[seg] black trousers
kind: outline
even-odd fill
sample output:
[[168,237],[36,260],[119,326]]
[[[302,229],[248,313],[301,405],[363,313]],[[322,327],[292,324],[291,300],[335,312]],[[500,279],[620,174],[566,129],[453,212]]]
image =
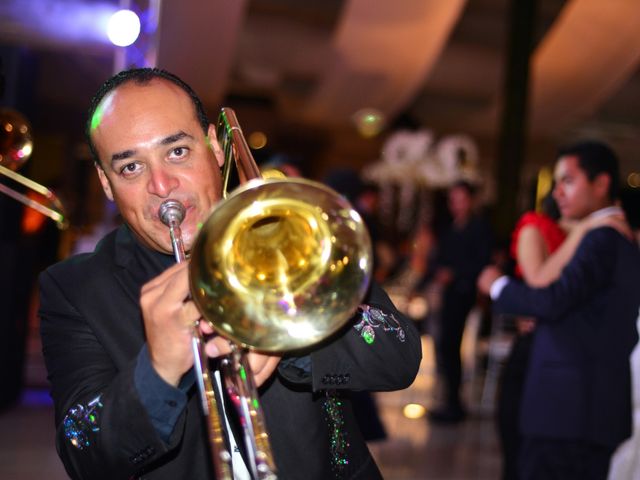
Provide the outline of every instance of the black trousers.
[[517,334],[509,355],[502,369],[497,397],[497,407],[496,418],[503,457],[503,463],[502,480],[518,480],[518,454],[522,440],[519,427],[520,407],[532,342],[534,333]]
[[444,292],[440,320],[440,328],[435,342],[437,370],[444,382],[445,407],[452,409],[457,409],[461,408],[460,390],[462,373],[461,357],[460,353],[461,343],[467,317],[476,300],[476,291],[462,293],[452,289],[448,289]]
[[524,436],[520,452],[519,463],[520,480],[606,480],[608,473],[613,448],[577,440],[570,440],[530,437]]
[[30,268],[31,259],[22,255],[22,251],[17,243],[6,243],[0,242],[0,263],[2,270],[0,277],[0,300],[3,311],[0,320],[0,410],[13,405],[18,400],[22,390],[25,358],[26,341],[28,329],[29,298],[31,293],[32,283]]

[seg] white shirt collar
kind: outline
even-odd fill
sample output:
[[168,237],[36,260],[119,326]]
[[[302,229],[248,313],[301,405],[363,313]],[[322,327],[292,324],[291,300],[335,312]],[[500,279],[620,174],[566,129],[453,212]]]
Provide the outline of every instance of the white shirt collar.
[[625,214],[624,213],[621,207],[615,206],[610,206],[595,211],[588,215],[588,218],[599,218],[608,216],[616,214],[621,215]]

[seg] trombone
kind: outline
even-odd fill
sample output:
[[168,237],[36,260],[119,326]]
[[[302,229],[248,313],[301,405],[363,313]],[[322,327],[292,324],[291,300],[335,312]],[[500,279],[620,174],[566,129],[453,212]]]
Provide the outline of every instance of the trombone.
[[0,192],[5,194],[29,207],[54,220],[59,229],[65,230],[69,225],[62,203],[50,189],[20,174],[15,171],[25,163],[31,154],[33,146],[30,127],[26,119],[16,111],[8,109],[0,109],[0,174],[22,185],[44,197],[44,202],[39,202],[18,191],[0,182]]
[[[362,218],[343,197],[323,184],[300,178],[262,178],[250,151],[233,110],[223,107],[217,121],[217,136],[226,157],[223,172],[223,199],[213,209],[201,228],[190,252],[190,292],[203,317],[215,331],[232,342],[232,353],[220,361],[224,385],[237,406],[243,429],[242,435],[248,456],[248,470],[254,479],[275,479],[276,471],[265,422],[247,356],[249,350],[279,354],[304,349],[327,338],[344,326],[364,297],[371,277],[371,240]],[[208,420],[208,431],[214,466],[218,478],[230,478],[229,453],[225,448],[225,432],[217,408],[216,390],[206,367],[207,361],[197,327],[194,336],[194,362],[204,410]],[[179,228],[181,220],[179,202],[168,200],[160,207],[160,217],[169,228],[176,259],[185,259]],[[241,185],[227,195],[231,161],[236,165]]]

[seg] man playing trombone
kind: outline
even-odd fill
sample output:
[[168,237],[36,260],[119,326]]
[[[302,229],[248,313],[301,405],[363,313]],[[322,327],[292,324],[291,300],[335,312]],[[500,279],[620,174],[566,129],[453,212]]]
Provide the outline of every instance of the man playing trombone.
[[[125,224],[105,237],[93,253],[78,255],[51,267],[40,276],[40,310],[42,343],[55,405],[58,451],[70,477],[80,479],[154,478],[159,479],[215,479],[193,372],[194,356],[192,346],[194,327],[209,339],[203,349],[212,360],[230,352],[230,341],[213,333],[190,298],[189,261],[174,264],[172,241],[158,214],[159,206],[170,197],[185,206],[181,229],[185,251],[190,252],[201,224],[222,197],[220,168],[225,160],[213,127],[208,121],[201,103],[190,87],[173,75],[155,68],[124,71],[108,80],[93,100],[86,132],[104,192],[118,207]],[[400,314],[379,287],[372,283],[361,306],[344,328],[323,342],[291,355],[250,353],[249,360],[258,390],[279,479],[380,478],[379,472],[355,423],[347,392],[351,390],[394,390],[408,387],[416,376],[421,356],[419,337],[413,325]],[[250,478],[245,451],[227,397],[220,406],[239,446],[233,449],[233,439],[227,439],[234,478]]]

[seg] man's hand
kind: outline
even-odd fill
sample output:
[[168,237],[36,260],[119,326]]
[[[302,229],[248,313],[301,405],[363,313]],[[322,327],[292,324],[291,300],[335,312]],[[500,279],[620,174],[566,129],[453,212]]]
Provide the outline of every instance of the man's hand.
[[[193,366],[192,338],[196,327],[205,335],[212,334],[213,330],[207,323],[201,320],[201,315],[193,301],[189,299],[188,260],[171,267],[144,285],[141,291],[140,301],[149,352],[152,365],[161,378],[171,385],[177,386],[181,378]],[[248,358],[257,386],[261,385],[273,374],[280,360],[279,356],[262,354],[251,352]],[[231,353],[229,340],[217,335],[206,342],[205,349],[207,355],[213,358]]]
[[253,373],[256,386],[259,387],[272,376],[278,365],[281,358],[280,356],[262,354],[255,352],[249,352],[249,363]]
[[188,262],[182,262],[171,267],[144,285],[141,290],[140,302],[151,363],[158,374],[170,385],[177,386],[181,378],[193,365],[192,343],[193,330],[201,315],[194,303],[189,299]]
[[503,275],[503,272],[497,267],[493,265],[489,265],[483,269],[478,278],[477,283],[478,290],[484,294],[489,295],[491,287],[494,281]]
[[[277,355],[270,355],[253,352],[248,352],[248,358],[249,364],[253,374],[257,388],[262,385],[273,374],[279,363],[281,356]],[[213,358],[231,353],[231,345],[229,340],[216,334],[214,337],[208,340],[205,346],[205,351],[207,355]],[[213,329],[206,321],[200,321],[200,329],[204,335],[209,335],[213,333]]]
[[633,240],[633,232],[628,222],[624,213],[614,213],[609,215],[592,218],[589,217],[585,220],[583,220],[585,229],[588,230],[604,226],[608,226],[615,229],[629,240]]

